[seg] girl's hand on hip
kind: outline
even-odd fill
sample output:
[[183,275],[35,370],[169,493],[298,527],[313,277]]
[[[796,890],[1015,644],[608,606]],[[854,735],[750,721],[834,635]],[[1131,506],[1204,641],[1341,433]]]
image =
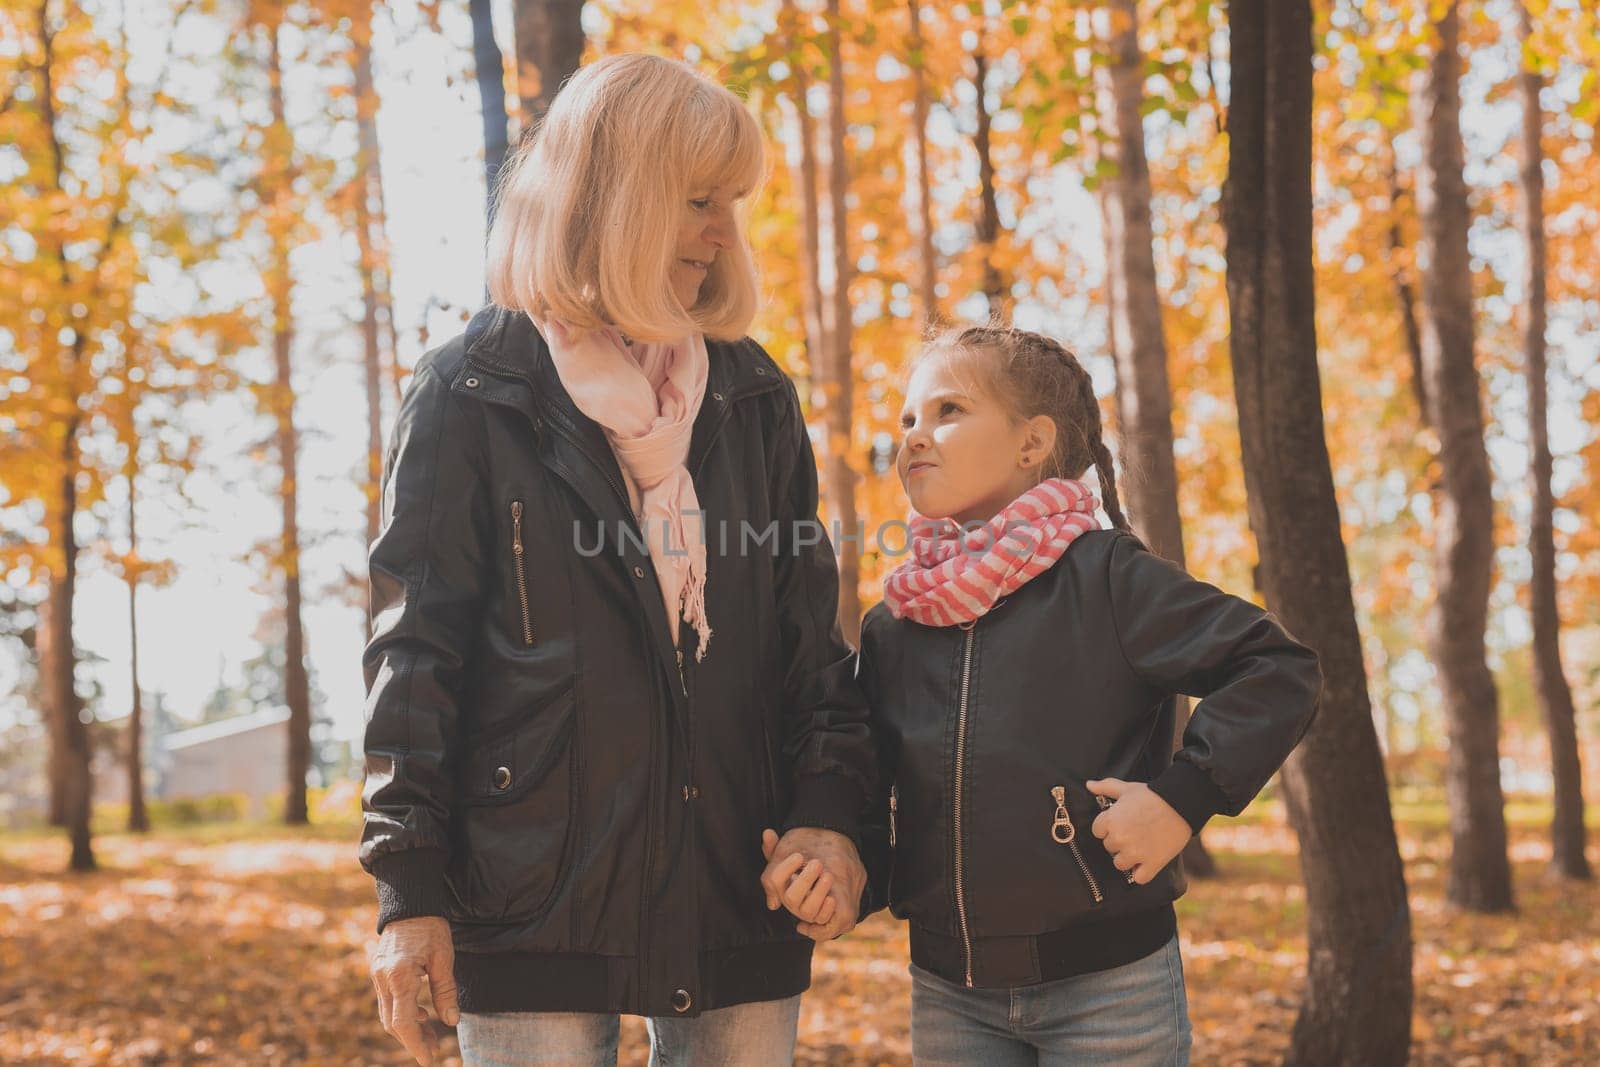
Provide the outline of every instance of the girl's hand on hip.
[[1147,884],[1184,849],[1193,833],[1188,822],[1145,783],[1105,779],[1086,782],[1090,792],[1115,802],[1092,822],[1091,831],[1105,846],[1118,870],[1127,873],[1130,884]]

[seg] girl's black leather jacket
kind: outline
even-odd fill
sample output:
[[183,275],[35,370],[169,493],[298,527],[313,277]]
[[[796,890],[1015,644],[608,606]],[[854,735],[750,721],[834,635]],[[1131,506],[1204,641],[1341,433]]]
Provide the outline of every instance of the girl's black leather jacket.
[[[857,671],[872,708],[881,779],[866,832],[870,903],[911,921],[912,962],[953,982],[980,987],[1026,985],[1129,963],[1163,946],[1176,930],[1171,902],[1185,891],[1184,875],[1176,859],[1145,886],[1129,885],[1089,826],[1102,808],[1084,783],[1107,777],[1147,783],[1197,830],[1214,813],[1238,814],[1283,762],[1313,721],[1322,682],[1317,658],[1263,609],[1195,579],[1120,530],[1097,530],[1078,537],[1055,566],[1031,580],[970,626],[932,627],[893,618],[883,603],[867,613]],[[1177,693],[1199,698],[1173,758]]]

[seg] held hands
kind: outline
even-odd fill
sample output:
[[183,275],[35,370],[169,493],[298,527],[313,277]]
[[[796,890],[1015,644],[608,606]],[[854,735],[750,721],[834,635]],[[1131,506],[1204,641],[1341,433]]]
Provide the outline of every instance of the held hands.
[[1086,782],[1090,792],[1116,802],[1096,817],[1091,826],[1092,832],[1105,846],[1118,870],[1129,873],[1130,884],[1146,884],[1188,845],[1192,832],[1187,821],[1146,784],[1115,779],[1105,779]]
[[853,842],[835,831],[801,827],[790,830],[781,837],[771,829],[763,831],[762,850],[768,864],[760,877],[769,910],[776,910],[781,904],[799,919],[797,930],[819,942],[840,936],[854,927],[858,916],[861,895],[866,883],[866,873]]
[[370,962],[370,972],[378,999],[379,1015],[385,1030],[400,1041],[422,1067],[432,1067],[438,1054],[434,1035],[424,1025],[428,1016],[417,1000],[426,976],[436,1015],[448,1026],[454,1026],[459,1020],[455,982],[453,978],[453,944],[448,920],[442,917],[426,916],[387,922]]

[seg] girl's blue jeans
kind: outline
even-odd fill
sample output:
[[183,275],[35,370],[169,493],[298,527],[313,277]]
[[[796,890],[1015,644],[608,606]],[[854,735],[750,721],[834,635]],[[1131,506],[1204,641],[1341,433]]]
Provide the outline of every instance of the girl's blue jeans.
[[1124,966],[1031,986],[1004,989],[971,989],[950,983],[912,964],[912,1041],[916,1067],[981,1064],[985,1067],[1065,1067],[1069,1065],[1117,1065],[1123,1067],[1182,1067],[1189,1062],[1191,1033],[1178,939],[1174,937],[1165,947],[1144,958]]

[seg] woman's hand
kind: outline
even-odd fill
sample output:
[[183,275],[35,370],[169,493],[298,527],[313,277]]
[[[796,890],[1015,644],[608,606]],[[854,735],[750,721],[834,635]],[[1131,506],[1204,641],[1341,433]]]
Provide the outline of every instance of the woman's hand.
[[1146,884],[1182,851],[1193,834],[1188,822],[1144,783],[1106,779],[1086,782],[1091,793],[1114,801],[1111,807],[1099,814],[1092,823],[1092,833],[1102,841],[1118,870],[1126,872],[1130,884]]
[[796,828],[781,836],[769,828],[763,832],[762,849],[768,863],[761,877],[770,911],[783,905],[800,920],[796,929],[817,941],[829,940],[853,929],[859,914],[860,900],[867,876],[854,845],[842,833],[814,828]]
[[437,1053],[435,1037],[422,1026],[428,1016],[418,1002],[424,976],[427,980],[435,1012],[446,1025],[455,1026],[459,1017],[453,970],[453,946],[448,919],[436,916],[424,916],[387,922],[371,960],[370,972],[377,995],[380,1018],[385,1030],[397,1039],[422,1067],[433,1067]]

